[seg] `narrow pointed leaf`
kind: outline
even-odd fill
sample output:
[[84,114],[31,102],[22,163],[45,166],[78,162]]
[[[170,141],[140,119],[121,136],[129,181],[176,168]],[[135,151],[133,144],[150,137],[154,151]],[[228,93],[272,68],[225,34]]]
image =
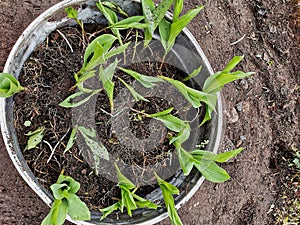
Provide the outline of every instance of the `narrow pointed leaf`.
[[196,69],[189,75],[185,78],[184,77],[183,81],[187,81],[193,78],[198,75],[201,71],[202,70],[202,66],[201,66],[197,69]]
[[120,206],[119,202],[116,203],[108,207],[101,209],[100,210],[102,213],[101,219],[99,220],[102,220],[112,213],[120,208]]
[[205,160],[201,160],[199,163],[195,164],[195,166],[207,180],[208,180],[215,183],[219,183],[224,182],[230,179],[230,177],[226,171],[215,163],[215,162]]
[[[90,100],[90,98],[94,96],[95,95],[100,92],[100,90],[96,90],[91,93],[88,94],[83,92],[77,92],[71,95],[58,105],[65,108],[72,108],[77,107],[85,103]],[[72,101],[77,98],[78,98],[81,97],[81,100],[76,102]]]
[[169,114],[173,111],[174,107],[172,107],[168,109],[154,114],[149,115],[150,118],[164,116],[164,115],[168,115]]
[[159,26],[159,31],[161,42],[165,50],[166,51],[168,47],[168,40],[170,35],[171,23],[169,22],[164,18],[163,18],[160,23]]
[[148,76],[141,74],[135,71],[119,67],[120,70],[128,74],[134,78],[145,87],[147,88],[151,88],[155,86],[157,84],[155,83],[164,82],[161,78]]
[[121,53],[124,53],[126,49],[127,49],[131,42],[129,42],[127,43],[122,45],[113,49],[112,49],[105,54],[105,60],[106,60],[114,56],[116,56]]
[[100,55],[105,53],[106,52],[110,49],[117,38],[116,36],[109,34],[104,34],[98,37],[90,43],[85,51],[84,58],[84,64],[85,66],[88,62],[88,61],[92,55],[93,53],[94,55],[95,50],[97,47],[97,45],[100,45],[102,48],[102,52]]
[[133,16],[128,18],[127,18],[120,21],[111,25],[110,28],[122,29],[137,28],[146,28],[147,26],[147,24],[142,23],[138,23],[144,19],[144,16]]
[[173,23],[177,21],[179,17],[181,12],[182,12],[183,6],[183,0],[175,0],[174,10],[173,15]]
[[118,77],[118,78],[130,92],[132,96],[133,96],[136,101],[141,101],[139,100],[144,101],[150,102],[148,101],[150,100],[148,100],[134,90],[134,88],[133,88],[122,79]]
[[67,143],[67,145],[63,153],[64,154],[72,148],[75,143],[76,136],[77,130],[77,126],[76,126],[73,128],[72,129],[69,139]]
[[175,21],[177,22],[172,23],[169,37],[168,42],[168,46],[167,53],[172,48],[175,42],[176,37],[180,34],[183,29],[184,28],[188,25],[193,18],[205,7],[201,6],[200,6],[195,9],[190,10],[189,12],[180,18]]
[[54,200],[53,204],[50,211],[46,217],[43,220],[41,224],[42,225],[63,225],[63,224],[65,221],[67,215],[68,209],[66,200]]

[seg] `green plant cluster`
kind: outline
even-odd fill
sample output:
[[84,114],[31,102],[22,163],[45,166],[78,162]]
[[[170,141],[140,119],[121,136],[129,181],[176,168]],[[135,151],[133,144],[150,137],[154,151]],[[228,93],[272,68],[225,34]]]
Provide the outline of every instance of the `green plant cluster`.
[[60,174],[60,175],[56,183],[51,186],[51,189],[54,197],[54,201],[52,205],[51,209],[47,216],[44,219],[40,225],[62,225],[66,218],[67,214],[74,220],[90,220],[90,212],[88,208],[85,203],[81,201],[79,197],[76,194],[80,188],[80,184],[71,177]]
[[[107,1],[99,1],[96,5],[107,21],[111,34],[105,34],[101,35],[88,44],[85,50],[82,68],[74,76],[76,82],[73,88],[80,90],[66,98],[59,106],[67,108],[73,108],[84,104],[101,91],[105,91],[110,104],[112,114],[114,110],[113,100],[115,85],[114,78],[117,69],[121,70],[147,88],[152,88],[158,83],[167,82],[174,86],[185,98],[191,106],[197,109],[205,106],[206,112],[201,125],[210,120],[216,105],[218,92],[228,83],[249,76],[254,73],[245,73],[241,71],[231,72],[243,58],[243,56],[235,56],[222,71],[215,73],[206,80],[201,91],[187,86],[184,82],[198,75],[201,71],[201,67],[197,69],[182,81],[163,76],[152,77],[118,66],[119,62],[117,55],[124,54],[130,43],[124,43],[120,31],[126,29],[141,29],[144,34],[145,49],[153,38],[154,32],[158,30],[161,42],[165,52],[163,62],[174,45],[177,37],[190,21],[202,10],[204,6],[199,6],[182,15],[183,5],[183,0],[163,0],[156,6],[152,0],[141,0],[143,15],[139,16],[130,16],[114,3]],[[217,154],[197,148],[193,151],[189,152],[182,147],[183,143],[189,139],[191,129],[188,121],[184,121],[172,114],[173,107],[166,110],[152,114],[142,113],[147,117],[160,121],[170,130],[177,134],[169,138],[169,143],[175,146],[181,167],[185,175],[189,175],[194,166],[208,180],[214,182],[224,182],[230,178],[227,172],[216,164],[225,162],[239,154],[243,148]],[[51,186],[55,199],[50,212],[42,224],[62,224],[68,213],[74,220],[90,220],[89,212],[85,204],[75,195],[79,188],[79,183],[75,182],[72,178],[61,175],[56,184]],[[102,220],[115,210],[123,211],[125,207],[128,215],[132,217],[132,211],[138,208],[158,209],[159,206],[135,194],[137,188],[129,179],[124,176],[116,165],[116,169],[118,176],[118,186],[121,191],[121,198],[118,202],[107,208],[101,210],[103,214]],[[81,134],[94,155],[96,174],[101,159],[110,160],[107,148],[95,141],[96,133],[93,129],[75,125],[72,130],[65,152],[69,151],[75,143],[77,135]],[[161,179],[158,175],[154,174],[161,189],[166,207],[172,224],[182,224],[176,210],[173,195],[178,195],[179,191],[176,187]],[[1,73],[0,78],[0,97],[8,97],[24,89],[11,74]],[[78,19],[78,11],[68,6],[65,10],[69,18],[76,20],[82,30],[82,38],[85,40],[84,23]],[[116,77],[130,92],[136,101],[149,101],[140,94],[120,77]],[[86,86],[85,82],[93,77],[97,77],[102,86],[96,90]],[[36,147],[37,141],[41,141],[43,130],[29,134],[39,136],[32,141],[28,149]],[[173,17],[170,21],[165,18],[167,12],[173,6]],[[119,16],[126,17],[121,21]],[[112,63],[107,62],[112,59]]]

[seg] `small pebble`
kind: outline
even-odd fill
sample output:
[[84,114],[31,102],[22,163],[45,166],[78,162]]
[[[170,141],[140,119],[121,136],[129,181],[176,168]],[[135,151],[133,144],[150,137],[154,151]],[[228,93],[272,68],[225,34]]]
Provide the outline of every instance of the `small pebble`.
[[245,141],[246,139],[246,137],[242,135],[241,137],[240,135],[240,140]]
[[83,169],[81,172],[82,175],[86,175],[87,173],[87,169]]
[[236,104],[236,108],[240,113],[243,109],[243,102],[240,102]]
[[239,116],[235,108],[232,108],[228,114],[227,117],[228,115],[228,122],[229,124],[233,124],[235,123],[239,120]]

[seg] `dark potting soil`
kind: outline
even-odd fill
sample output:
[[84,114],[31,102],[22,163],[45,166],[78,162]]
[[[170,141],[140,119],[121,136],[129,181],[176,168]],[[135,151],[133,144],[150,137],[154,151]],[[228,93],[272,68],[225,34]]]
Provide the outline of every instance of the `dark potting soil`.
[[[141,88],[130,76],[119,70],[115,75],[121,78],[127,83],[134,86],[145,95],[150,102],[140,101],[134,102],[132,97],[117,78],[112,79],[115,83],[114,97],[116,101],[113,113],[105,91],[101,92],[87,103],[73,110],[60,107],[59,103],[75,92],[73,87],[75,83],[74,74],[79,71],[83,62],[83,56],[86,44],[82,39],[81,31],[75,27],[66,27],[51,33],[47,39],[35,49],[25,64],[19,79],[22,85],[26,87],[26,91],[20,93],[15,96],[14,118],[17,135],[25,160],[42,186],[49,190],[50,185],[54,183],[63,169],[66,175],[71,176],[81,184],[81,188],[78,194],[83,201],[87,203],[91,210],[97,210],[112,204],[121,196],[116,185],[116,176],[114,166],[111,162],[101,162],[102,171],[97,175],[94,169],[94,164],[90,150],[82,139],[77,134],[77,142],[70,151],[64,153],[72,128],[79,121],[87,128],[94,128],[97,134],[98,139],[118,162],[120,167],[139,188],[138,194],[145,196],[157,188],[154,181],[153,171],[168,171],[168,164],[173,164],[178,170],[179,166],[173,157],[174,147],[170,145],[168,137],[174,135],[170,130],[166,130],[160,122],[153,123],[149,118],[145,117],[145,113],[151,114],[174,107],[173,114],[181,117],[180,112],[173,103],[179,100],[179,96],[174,95],[171,89],[165,87],[163,91],[166,96],[173,96],[172,101],[168,101],[161,97],[152,97],[150,92]],[[141,62],[135,62],[131,64],[125,63],[125,67],[150,76],[163,75],[181,80],[188,75],[171,65],[165,64],[160,70],[161,64],[158,57],[158,62],[145,59]],[[28,139],[27,133],[35,130],[41,126],[45,127],[43,140],[36,149],[25,150]],[[85,25],[86,38],[94,36],[103,27],[94,25]],[[97,78],[92,78],[88,85],[92,86],[97,82]],[[23,124],[27,121],[31,121],[30,127]],[[187,114],[187,108],[182,113]],[[192,127],[192,132],[198,127]]]

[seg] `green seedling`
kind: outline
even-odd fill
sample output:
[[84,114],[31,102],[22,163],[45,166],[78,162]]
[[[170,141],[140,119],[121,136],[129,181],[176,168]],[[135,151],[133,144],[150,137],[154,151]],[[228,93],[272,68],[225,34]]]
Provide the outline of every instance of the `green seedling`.
[[161,41],[162,44],[165,50],[165,52],[164,59],[174,45],[177,37],[182,31],[191,21],[204,7],[205,6],[200,6],[187,12],[186,14],[180,17],[179,17],[181,13],[183,6],[183,0],[175,0],[174,12],[174,16],[173,17],[172,22],[170,22],[165,18],[163,18],[159,24],[159,30]]
[[74,146],[76,138],[76,135],[78,130],[78,126],[77,125],[73,127],[68,141],[67,144],[67,145],[63,153],[64,154],[69,151],[70,151],[70,149]]
[[222,168],[217,165],[216,162],[221,163],[227,162],[230,159],[234,157],[240,153],[244,149],[242,148],[222,153],[217,154],[207,151],[197,149],[191,152],[187,152],[182,147],[178,149],[177,148],[177,152],[180,164],[183,171],[184,175],[189,175],[194,166],[195,166],[202,175],[208,180],[212,182],[218,183],[226,181],[231,178],[226,171]]
[[66,8],[65,7],[65,11],[67,14],[68,18],[73,19],[75,20],[80,27],[82,32],[82,37],[84,43],[85,40],[85,35],[84,26],[83,22],[78,19],[78,10],[74,9],[74,8],[70,6]]
[[24,135],[29,136],[29,138],[27,142],[27,146],[25,147],[25,151],[28,150],[36,148],[38,144],[40,144],[43,138],[44,134],[45,127],[40,127],[35,130],[27,133],[27,134]]
[[141,0],[142,4],[143,14],[145,18],[145,23],[147,24],[147,28],[144,29],[145,35],[145,41],[144,43],[146,47],[149,43],[152,39],[155,31],[165,16],[166,13],[170,8],[174,0],[162,0],[156,7],[154,1],[152,0]]
[[173,185],[167,182],[162,179],[155,173],[155,176],[162,192],[166,208],[167,208],[168,214],[172,225],[183,225],[183,224],[179,216],[175,207],[175,204],[173,195],[177,195],[179,194],[179,190]]
[[140,23],[138,23],[144,19],[144,17],[142,16],[132,16],[124,19],[120,21],[116,12],[120,13],[120,14],[128,16],[121,8],[114,3],[108,2],[104,2],[98,1],[100,2],[96,3],[97,6],[100,11],[107,20],[110,28],[112,32],[117,38],[121,46],[122,44],[123,46],[123,42],[121,37],[120,30],[124,29],[137,28],[144,28],[147,26],[144,24]]
[[23,89],[24,91],[24,87],[22,87],[17,79],[12,75],[8,73],[0,73],[0,97],[5,98],[11,97],[14,94],[22,91]]
[[103,144],[96,141],[95,142],[96,134],[94,128],[88,129],[82,126],[79,126],[78,129],[83,137],[86,143],[92,152],[94,169],[97,176],[100,166],[100,159],[109,160],[109,154],[107,150]]
[[224,70],[216,73],[211,76],[205,81],[202,91],[199,91],[192,88],[188,87],[183,83],[177,80],[172,79],[167,77],[161,76],[159,77],[167,81],[173,85],[187,100],[194,108],[198,108],[202,106],[202,103],[205,103],[206,107],[206,113],[201,125],[211,119],[212,112],[214,112],[217,101],[217,93],[223,89],[224,85],[236,80],[255,74],[252,72],[245,73],[241,71],[231,72],[236,66],[244,57],[242,56],[235,56],[227,65]]
[[54,197],[54,201],[52,205],[51,209],[47,216],[44,219],[40,225],[63,225],[66,218],[67,214],[74,220],[90,220],[90,212],[88,208],[85,203],[81,201],[79,197],[76,194],[80,188],[80,184],[69,176],[65,176],[62,173],[55,184],[51,185],[51,189]]
[[[250,76],[254,74],[253,72],[249,72],[245,73],[241,71],[239,71],[231,72],[244,57],[245,56],[235,56],[225,67],[222,71],[217,72],[211,76],[207,78],[204,84],[202,91],[208,94],[216,96],[218,92],[222,90],[224,86],[225,85],[236,80],[244,78]],[[206,113],[204,120],[203,119],[202,124],[211,119],[211,115],[215,108],[216,102],[216,100],[211,102],[211,104],[207,104]]]
[[181,119],[170,114],[173,109],[174,108],[169,108],[171,109],[164,110],[164,111],[149,115],[150,118],[153,118],[160,121],[170,130],[178,133],[175,137],[171,137],[170,140],[170,144],[172,144],[177,148],[178,148],[189,138],[190,134],[190,127],[188,123],[182,120]]
[[[75,93],[71,95],[67,98],[61,103],[59,105],[66,108],[70,108],[77,107],[85,103],[90,100],[90,98],[99,93],[102,89],[93,90],[84,87],[84,82],[93,77],[96,76],[96,70],[95,68],[99,66],[99,78],[103,85],[103,87],[106,92],[111,104],[111,108],[113,111],[113,101],[112,101],[114,86],[112,80],[113,75],[118,62],[116,58],[113,64],[108,65],[104,70],[103,64],[107,62],[110,58],[114,57],[123,52],[124,52],[130,43],[125,44],[116,48],[112,48],[113,44],[118,39],[113,35],[109,34],[105,34],[98,37],[90,43],[85,51],[84,56],[84,62],[82,67],[80,71],[74,75],[76,83],[73,88],[77,87],[80,91]],[[80,101],[72,101],[77,98],[80,98]]]
[[112,114],[113,112],[113,100],[114,86],[115,86],[113,81],[112,80],[119,60],[115,59],[114,63],[108,65],[104,70],[102,64],[99,69],[99,78],[102,83],[104,89],[110,102],[111,112]]
[[121,199],[116,203],[111,206],[108,207],[100,210],[103,214],[101,218],[102,221],[105,218],[110,214],[116,210],[120,210],[122,214],[125,207],[129,216],[132,217],[132,211],[137,209],[140,208],[157,209],[159,207],[158,205],[135,194],[137,187],[127,178],[123,175],[117,165],[116,163],[115,165],[118,177],[118,186],[121,190]]

